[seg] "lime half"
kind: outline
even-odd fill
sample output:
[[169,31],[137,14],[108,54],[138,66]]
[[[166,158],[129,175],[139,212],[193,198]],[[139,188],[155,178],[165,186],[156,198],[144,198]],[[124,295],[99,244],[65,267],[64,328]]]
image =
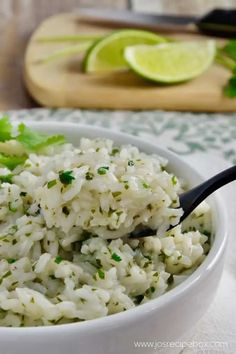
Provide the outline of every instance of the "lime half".
[[189,80],[198,76],[204,72],[212,63],[214,59],[216,50],[215,42],[212,39],[207,41],[191,42],[163,43],[155,46],[145,45],[139,45],[127,47],[124,54],[125,58],[131,69],[132,69],[138,74],[145,78],[162,83],[175,83]]
[[109,35],[104,37],[96,42],[88,51],[84,61],[84,68],[86,72],[111,71],[116,70],[127,69],[128,67],[126,60],[124,58],[124,49],[128,46],[140,44],[146,44],[153,45],[161,43],[167,40],[155,34],[147,31],[139,30],[120,30],[114,32]]

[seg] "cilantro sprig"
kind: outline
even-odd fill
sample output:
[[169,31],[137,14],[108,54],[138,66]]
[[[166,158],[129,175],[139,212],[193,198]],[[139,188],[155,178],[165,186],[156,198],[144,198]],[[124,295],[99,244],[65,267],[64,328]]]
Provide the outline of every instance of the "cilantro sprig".
[[9,117],[5,115],[0,120],[0,142],[5,143],[10,140],[14,140],[19,142],[24,147],[25,153],[23,156],[7,155],[0,152],[0,166],[4,166],[11,170],[14,170],[16,166],[23,164],[27,160],[29,152],[38,152],[42,149],[51,145],[60,144],[65,143],[65,139],[63,135],[54,135],[50,136],[36,132],[27,127],[23,122],[18,126],[17,133],[14,135],[12,134],[13,130],[13,126],[10,121]]
[[232,98],[236,97],[236,40],[229,40],[224,47],[218,49],[218,51],[216,57],[216,61],[220,64],[226,68],[231,71],[231,75],[228,81],[224,87],[223,86],[223,91],[226,96],[230,98]]
[[65,139],[63,135],[56,135],[50,136],[32,131],[30,128],[26,127],[24,123],[22,123],[18,126],[18,130],[19,134],[16,138],[16,140],[20,142],[28,151],[36,151],[36,152],[48,146],[52,145],[61,144],[65,143]]
[[3,116],[2,120],[1,118],[0,121],[0,141],[3,142],[7,140],[10,140],[12,136],[12,126],[9,120],[8,116]]

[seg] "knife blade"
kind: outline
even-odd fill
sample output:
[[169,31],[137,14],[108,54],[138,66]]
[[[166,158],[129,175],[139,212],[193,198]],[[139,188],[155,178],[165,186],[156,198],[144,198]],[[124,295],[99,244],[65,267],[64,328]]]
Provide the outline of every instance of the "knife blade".
[[201,18],[194,16],[185,16],[154,14],[135,12],[128,10],[119,10],[99,8],[81,8],[79,11],[80,16],[83,21],[89,22],[93,22],[97,24],[128,27],[139,27],[151,30],[169,30],[190,31],[194,31],[198,30],[206,34],[211,35],[225,37],[236,37],[236,9],[229,10],[219,9],[215,9],[205,15]]

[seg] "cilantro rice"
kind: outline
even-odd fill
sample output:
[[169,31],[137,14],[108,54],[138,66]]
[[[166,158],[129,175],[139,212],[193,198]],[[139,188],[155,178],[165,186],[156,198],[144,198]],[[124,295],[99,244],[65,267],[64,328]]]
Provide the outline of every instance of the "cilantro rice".
[[[203,260],[209,248],[209,239],[211,228],[211,220],[209,206],[203,202],[183,224],[167,232],[168,227],[177,223],[182,214],[179,204],[179,194],[183,191],[184,181],[166,171],[167,161],[160,157],[143,153],[133,146],[114,146],[112,140],[82,138],[77,147],[65,142],[62,136],[46,137],[32,131],[21,124],[16,132],[5,116],[0,122],[0,326],[30,326],[53,325],[88,320],[124,311],[158,297],[181,282],[192,273]],[[142,224],[156,230],[158,235],[137,240],[128,238],[129,233]]]

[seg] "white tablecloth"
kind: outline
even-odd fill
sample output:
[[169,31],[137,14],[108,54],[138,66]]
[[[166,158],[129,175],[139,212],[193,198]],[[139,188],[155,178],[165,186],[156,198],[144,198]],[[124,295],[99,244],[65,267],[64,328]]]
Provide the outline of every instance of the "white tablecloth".
[[[205,176],[209,177],[215,173],[231,165],[236,163],[236,114],[223,115],[217,114],[198,114],[155,111],[149,112],[105,112],[70,110],[53,110],[37,109],[35,110],[8,112],[13,119],[28,120],[50,120],[69,121],[106,127],[106,128],[124,131],[128,133],[140,136],[145,140],[151,141],[163,147],[169,148],[174,151],[196,168]],[[236,353],[236,234],[235,230],[236,222],[236,181],[220,190],[228,216],[228,226],[229,240],[225,268],[216,297],[209,310],[192,331],[185,336],[183,340],[187,341],[185,348],[177,348],[160,351],[167,353],[207,353],[211,354],[218,353]],[[147,348],[146,353],[158,352]],[[190,347],[194,341],[196,347]]]

